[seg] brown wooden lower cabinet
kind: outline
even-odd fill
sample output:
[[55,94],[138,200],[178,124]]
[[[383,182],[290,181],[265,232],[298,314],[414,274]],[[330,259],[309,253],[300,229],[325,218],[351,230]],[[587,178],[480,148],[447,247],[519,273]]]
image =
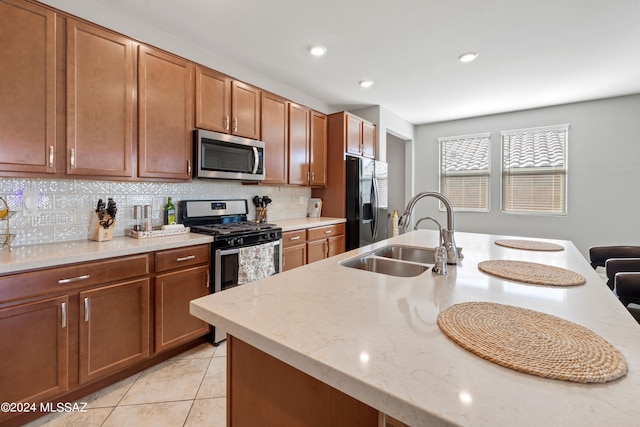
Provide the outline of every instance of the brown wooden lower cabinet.
[[209,324],[189,314],[189,301],[206,295],[210,292],[209,283],[209,265],[204,266],[158,275],[155,280],[155,351],[160,352],[208,333],[210,329]]
[[339,254],[345,251],[345,224],[336,224],[333,225],[283,232],[282,236],[283,242],[283,271],[285,271]]
[[149,357],[149,278],[107,286],[82,292],[79,295],[80,304],[79,343],[79,379],[82,384],[125,368]]
[[[200,342],[209,331],[209,325],[190,315],[188,305],[190,300],[209,293],[210,245],[205,244],[151,253],[146,253],[0,276],[0,402],[25,402],[30,403],[62,401],[72,401],[162,361]],[[36,413],[0,413],[0,427],[19,425],[42,414]]]
[[[0,310],[0,402],[32,402],[44,400],[65,392],[68,388],[68,344],[69,336],[68,299],[66,295],[39,299]],[[5,413],[0,413],[0,421],[10,415]]]
[[379,415],[377,410],[306,374],[230,335],[228,342],[228,367],[227,425],[233,427],[273,426],[302,427],[328,426],[337,427],[379,426]]

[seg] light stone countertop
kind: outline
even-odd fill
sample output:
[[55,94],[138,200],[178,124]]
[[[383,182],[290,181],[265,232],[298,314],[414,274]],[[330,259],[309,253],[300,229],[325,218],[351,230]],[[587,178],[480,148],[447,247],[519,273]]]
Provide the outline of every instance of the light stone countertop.
[[324,226],[337,224],[346,222],[346,218],[323,217],[317,218],[302,217],[301,218],[278,220],[268,221],[277,225],[282,228],[284,232],[295,230]]
[[[400,278],[344,267],[339,262],[390,243],[434,247],[438,236],[433,230],[418,230],[254,282],[192,301],[190,312],[261,350],[389,415],[413,426],[463,425],[468,426],[572,426],[601,425],[636,426],[640,417],[640,327],[570,241],[546,240],[566,247],[563,252],[536,252],[501,247],[492,243],[497,239],[517,237],[456,232],[456,242],[466,256],[458,266],[448,266],[447,276],[435,276],[430,270],[416,277]],[[630,368],[626,377],[603,384],[583,384],[547,379],[514,371],[482,359],[456,345],[441,332],[436,323],[438,313],[453,304],[470,301],[487,301],[518,306],[551,314],[587,327],[607,340],[623,353]],[[528,285],[495,278],[478,271],[477,263],[491,259],[524,260],[567,268],[588,278],[586,285],[564,288]]]
[[213,241],[212,237],[194,233],[185,233],[185,234],[139,239],[128,237],[114,237],[111,241],[99,242],[88,240],[82,240],[15,247],[9,251],[6,247],[0,252],[0,275],[15,273],[29,270],[52,267],[81,262],[92,261],[108,258],[195,245],[209,243]]

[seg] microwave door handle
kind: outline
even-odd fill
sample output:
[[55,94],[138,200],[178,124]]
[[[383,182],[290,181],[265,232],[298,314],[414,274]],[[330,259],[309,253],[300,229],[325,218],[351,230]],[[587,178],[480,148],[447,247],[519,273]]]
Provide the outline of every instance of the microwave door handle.
[[257,147],[253,147],[254,159],[254,167],[252,173],[252,174],[256,174],[258,169],[259,164],[259,160],[258,151]]

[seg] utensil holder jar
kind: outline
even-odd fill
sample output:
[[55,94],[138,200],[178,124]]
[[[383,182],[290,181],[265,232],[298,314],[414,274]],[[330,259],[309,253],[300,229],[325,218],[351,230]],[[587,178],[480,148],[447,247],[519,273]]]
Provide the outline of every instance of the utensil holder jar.
[[267,221],[268,219],[268,212],[267,208],[256,208],[256,222],[259,223],[263,223]]

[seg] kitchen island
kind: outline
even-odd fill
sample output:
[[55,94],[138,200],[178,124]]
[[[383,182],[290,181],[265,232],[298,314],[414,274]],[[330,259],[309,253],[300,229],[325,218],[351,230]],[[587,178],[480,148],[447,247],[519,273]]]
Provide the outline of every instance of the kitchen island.
[[[457,246],[463,248],[464,259],[456,266],[448,266],[448,275],[438,276],[429,271],[414,277],[397,277],[345,267],[340,262],[390,244],[431,247],[437,243],[437,232],[428,230],[419,230],[223,292],[191,301],[191,313],[210,323],[223,328],[237,340],[267,354],[374,409],[412,426],[436,425],[493,426],[533,426],[638,425],[640,409],[636,401],[640,393],[640,327],[570,241],[544,240],[563,246],[565,250],[557,252],[530,251],[499,246],[493,242],[510,236],[456,233]],[[443,334],[436,323],[438,314],[451,305],[471,301],[492,302],[525,308],[553,315],[584,326],[604,338],[623,354],[628,364],[628,375],[607,383],[585,384],[543,378],[511,370],[483,359],[461,348]],[[497,278],[478,271],[477,264],[486,260],[522,260],[560,267],[582,274],[587,279],[584,285],[564,287],[530,285]]]

